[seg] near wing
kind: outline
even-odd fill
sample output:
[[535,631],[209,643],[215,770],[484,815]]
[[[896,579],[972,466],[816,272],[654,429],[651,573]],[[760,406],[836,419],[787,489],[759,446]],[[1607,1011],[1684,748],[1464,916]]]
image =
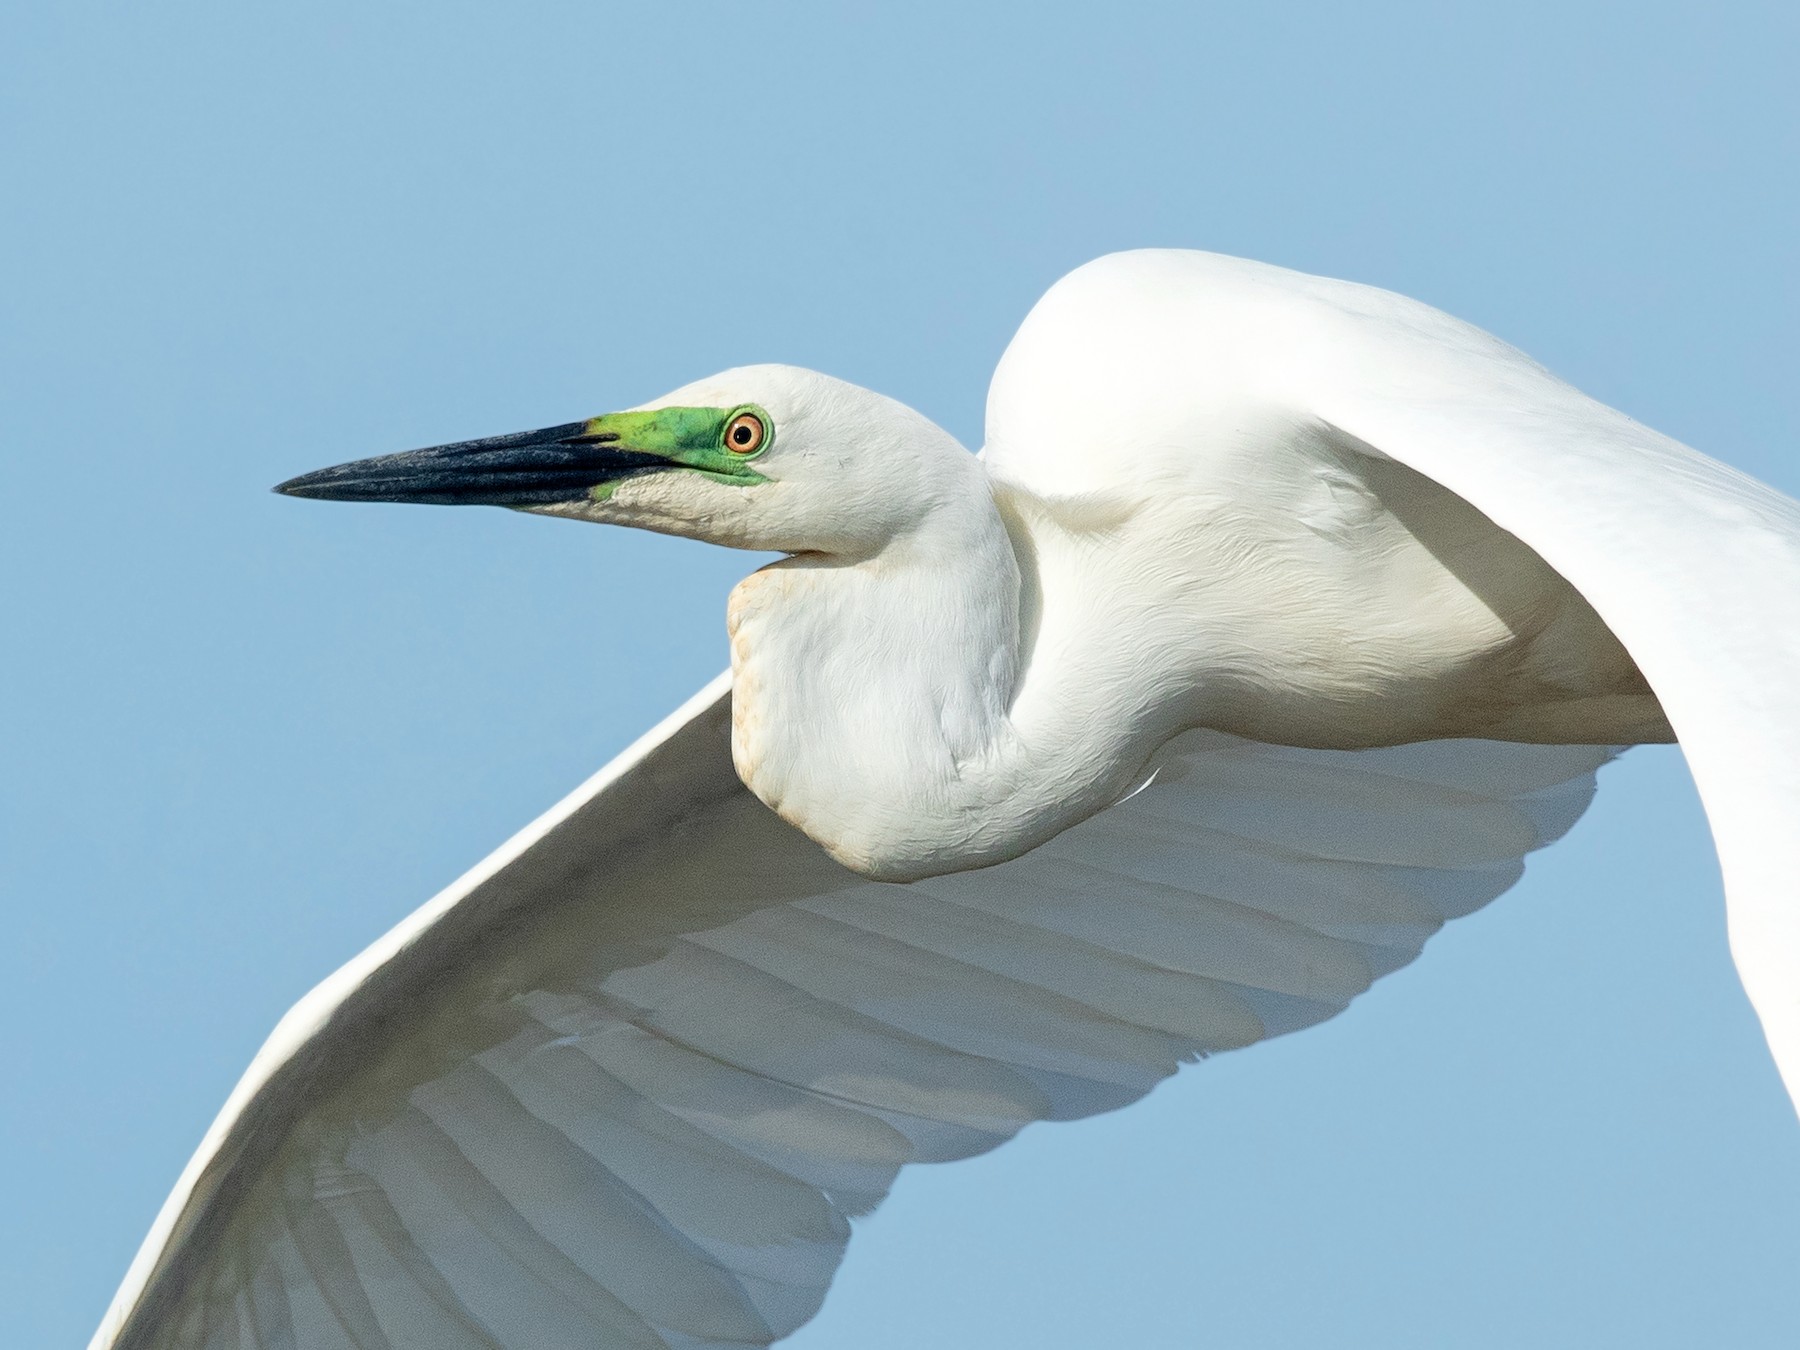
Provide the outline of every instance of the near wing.
[[1431,932],[1507,889],[1528,853],[1567,830],[1586,805],[1606,749],[1448,742],[1368,752],[1301,751],[1193,732],[1171,744],[1152,785],[1023,858],[998,867],[901,886],[867,882],[842,869],[747,794],[729,763],[729,691],[723,677],[581,790],[311,994],[277,1028],[182,1177],[93,1344],[96,1350],[537,1350],[765,1346],[817,1311],[857,1216],[879,1204],[902,1164],[976,1155],[1036,1120],[1076,1118],[1131,1103],[1186,1061],[1321,1021],[1417,953]]

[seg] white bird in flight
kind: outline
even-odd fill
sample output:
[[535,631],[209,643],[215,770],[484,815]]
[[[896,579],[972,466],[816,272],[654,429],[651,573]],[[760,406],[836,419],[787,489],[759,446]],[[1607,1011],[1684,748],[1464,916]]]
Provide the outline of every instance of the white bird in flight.
[[994,375],[979,456],[903,404],[820,374],[780,365],[733,369],[625,413],[328,468],[281,485],[292,496],[499,505],[787,554],[739,583],[729,602],[732,668],[557,806],[302,999],[255,1058],[165,1204],[92,1344],[94,1350],[566,1350],[766,1346],[817,1312],[857,1217],[879,1205],[902,1165],[982,1153],[1036,1120],[1077,1118],[1131,1103],[1186,1061],[1320,1022],[1519,877],[1523,857],[1572,826],[1618,746],[1679,738],[1709,814],[1727,886],[1732,951],[1791,1095],[1800,1081],[1800,504],[1593,401],[1487,333],[1391,292],[1199,252],[1145,251],[1104,257],[1061,280],[1032,310]]

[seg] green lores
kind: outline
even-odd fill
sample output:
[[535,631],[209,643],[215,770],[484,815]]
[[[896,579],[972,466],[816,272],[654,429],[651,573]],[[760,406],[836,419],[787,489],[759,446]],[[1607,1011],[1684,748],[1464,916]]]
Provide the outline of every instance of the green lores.
[[286,481],[276,490],[292,496],[340,500],[492,505],[528,509],[584,500],[605,501],[622,481],[650,473],[685,470],[724,484],[749,487],[769,480],[750,465],[772,445],[775,431],[765,411],[751,404],[726,408],[674,407],[617,413],[538,430],[431,447],[337,465]]
[[[585,425],[585,438],[631,454],[654,456],[668,467],[683,467],[722,484],[751,487],[769,480],[750,465],[773,445],[774,427],[764,410],[751,404],[729,408],[674,407],[606,414],[590,419]],[[593,486],[588,495],[595,501],[605,501],[626,478],[652,470],[647,464],[634,473]]]

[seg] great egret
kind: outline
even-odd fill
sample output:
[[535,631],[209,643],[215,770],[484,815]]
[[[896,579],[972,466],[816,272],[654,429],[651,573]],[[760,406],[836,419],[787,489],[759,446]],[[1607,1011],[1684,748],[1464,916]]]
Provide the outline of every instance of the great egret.
[[312,992],[275,1029],[176,1185],[92,1345],[126,1350],[766,1346],[816,1312],[856,1216],[879,1204],[900,1165],[985,1151],[1035,1119],[1070,1119],[1129,1103],[1186,1060],[1321,1021],[1519,875],[1523,857],[1573,824],[1612,746],[1680,737],[1710,815],[1727,882],[1733,951],[1790,1091],[1800,1093],[1800,582],[1800,505],[1586,398],[1498,340],[1426,306],[1378,290],[1197,252],[1151,251],[1104,257],[1060,281],[1030,314],[995,374],[979,459],[911,409],[828,377],[777,365],[727,371],[627,413],[329,468],[281,485],[295,496],[501,505],[789,554],[736,588],[730,610],[733,668],[552,811]]

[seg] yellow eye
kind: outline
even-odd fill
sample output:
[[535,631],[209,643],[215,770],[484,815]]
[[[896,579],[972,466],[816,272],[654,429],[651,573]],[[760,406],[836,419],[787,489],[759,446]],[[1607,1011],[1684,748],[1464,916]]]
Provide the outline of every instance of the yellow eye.
[[727,426],[724,437],[726,448],[734,454],[743,455],[753,454],[762,447],[767,437],[767,430],[761,418],[755,414],[746,412],[738,415]]

